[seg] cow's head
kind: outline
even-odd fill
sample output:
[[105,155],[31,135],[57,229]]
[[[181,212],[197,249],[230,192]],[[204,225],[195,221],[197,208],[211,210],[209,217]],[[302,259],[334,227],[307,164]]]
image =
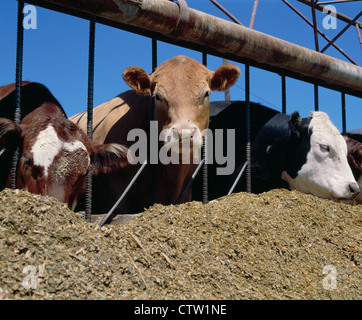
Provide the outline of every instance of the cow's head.
[[85,194],[86,178],[87,173],[90,169],[96,174],[109,172],[127,166],[127,148],[117,144],[94,145],[88,137],[73,123],[62,115],[58,117],[49,117],[49,121],[37,123],[35,116],[31,122],[31,113],[23,120],[28,123],[18,125],[6,118],[0,118],[0,148],[11,149],[19,148],[19,159],[16,180],[17,188],[24,189],[32,193],[51,196],[56,198],[60,201],[68,204],[69,208],[74,209],[81,195]]
[[[238,67],[231,65],[221,65],[215,72],[211,71],[195,60],[185,56],[177,56],[160,65],[152,74],[148,75],[142,68],[136,67],[130,67],[125,70],[123,74],[123,78],[128,85],[138,93],[154,97],[155,103],[155,118],[158,122],[160,132],[164,130],[164,142],[174,144],[180,153],[184,147],[192,146],[198,148],[202,146],[202,131],[208,127],[209,119],[210,95],[211,91],[224,91],[234,84],[240,75],[240,71]],[[182,143],[182,148],[179,149],[179,142],[185,142],[189,143]]]
[[310,118],[304,119],[303,123],[298,113],[292,114],[289,121],[291,136],[289,149],[292,154],[289,155],[289,168],[282,173],[282,178],[287,181],[292,189],[296,189],[306,193],[311,193],[323,198],[336,199],[350,199],[356,196],[360,190],[358,185],[353,176],[347,160],[347,146],[345,140],[338,130],[331,122],[327,114],[323,112],[313,112]]

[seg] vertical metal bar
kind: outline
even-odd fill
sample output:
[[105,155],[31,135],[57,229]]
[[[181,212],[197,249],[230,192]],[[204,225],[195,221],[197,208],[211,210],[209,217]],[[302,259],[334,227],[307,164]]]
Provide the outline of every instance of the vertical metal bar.
[[315,107],[315,111],[319,111],[319,89],[318,85],[314,84],[314,97]]
[[[204,135],[203,152],[203,158],[205,161],[204,165],[203,166],[203,184],[202,200],[203,204],[209,203],[208,202],[208,175],[207,146],[208,141],[207,140],[207,135]],[[207,66],[207,54],[205,50],[203,53],[202,51],[202,64],[206,66]]]
[[281,76],[282,84],[282,113],[286,114],[286,79],[285,75],[283,75]]
[[[152,164],[150,165],[151,169],[151,194],[152,204],[155,204],[157,201],[156,191],[157,185],[157,164]],[[157,57],[157,40],[156,38],[152,38],[152,72],[154,72],[157,67],[157,62],[158,64]],[[152,99],[151,112],[151,121],[155,121],[155,101],[153,97]],[[152,139],[149,140],[152,141]],[[149,147],[152,148],[152,146]]]
[[346,133],[346,108],[345,93],[343,92],[341,92],[341,97],[342,113],[342,134],[345,135]]
[[156,38],[152,38],[152,72],[154,72],[157,67],[158,60],[157,57],[157,40]]
[[[228,90],[225,90],[225,101],[230,101],[231,98],[230,93],[230,89],[226,89]],[[224,58],[223,60],[223,64],[228,64],[228,60]]]
[[247,143],[246,148],[246,158],[248,165],[247,163],[246,174],[246,190],[247,192],[251,192],[251,135],[250,130],[251,132],[250,105],[250,67],[249,63],[245,63],[245,90],[246,112],[246,139]]
[[[18,1],[17,22],[17,37],[16,60],[16,64],[15,87],[15,94],[14,117],[14,122],[19,124],[21,120],[21,89],[22,77],[23,55],[24,30],[23,27],[23,19],[24,1]],[[12,161],[11,189],[16,189],[16,176],[17,164],[19,156],[19,149],[17,149],[14,154]]]
[[254,5],[251,18],[249,26],[250,29],[252,29],[254,24],[255,18],[256,13],[258,4],[258,0],[254,0]]
[[[93,17],[90,21],[89,32],[88,69],[88,87],[87,110],[87,136],[92,140],[93,126],[93,108],[94,86],[94,72],[95,50],[95,21]],[[93,174],[92,170],[87,171],[86,186],[85,209],[85,218],[87,221],[91,221],[92,203],[92,178]]]
[[316,51],[319,51],[319,44],[318,37],[317,24],[316,17],[315,4],[315,0],[311,0],[312,13],[313,21],[314,37],[315,41],[315,45]]

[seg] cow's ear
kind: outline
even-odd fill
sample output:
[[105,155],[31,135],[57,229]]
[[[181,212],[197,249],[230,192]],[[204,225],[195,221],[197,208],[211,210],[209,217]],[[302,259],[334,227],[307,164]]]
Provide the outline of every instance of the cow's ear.
[[0,118],[0,148],[12,148],[14,149],[18,147],[20,143],[22,135],[22,130],[20,126],[14,122],[6,118]]
[[151,79],[149,75],[145,72],[145,70],[139,67],[129,67],[124,70],[123,74],[123,78],[126,83],[134,90],[138,93],[145,95],[151,95]]
[[289,125],[291,133],[291,136],[295,138],[299,138],[301,133],[302,118],[301,117],[299,113],[300,112],[295,112],[291,114],[289,120]]
[[215,72],[212,72],[211,78],[211,82],[210,86],[211,90],[216,91],[224,91],[231,87],[231,86],[235,84],[241,73],[239,67],[232,65],[228,64],[224,64],[217,68]]
[[119,144],[113,143],[108,144],[104,144],[95,146],[95,149],[91,157],[92,167],[94,174],[105,173],[109,173],[115,170],[126,167],[132,160],[127,158],[128,149],[124,146]]

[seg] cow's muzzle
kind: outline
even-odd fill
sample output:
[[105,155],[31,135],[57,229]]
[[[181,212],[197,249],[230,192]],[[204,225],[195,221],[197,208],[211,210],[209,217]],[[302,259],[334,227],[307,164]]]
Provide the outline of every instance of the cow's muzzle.
[[357,182],[355,183],[353,183],[349,184],[348,188],[351,195],[351,198],[349,199],[354,199],[360,192],[361,191]]
[[197,126],[192,125],[190,126],[175,125],[168,129],[168,131],[165,137],[165,144],[171,144],[174,151],[181,153],[186,150],[191,152],[195,148],[201,147],[202,143],[202,137],[200,131]]

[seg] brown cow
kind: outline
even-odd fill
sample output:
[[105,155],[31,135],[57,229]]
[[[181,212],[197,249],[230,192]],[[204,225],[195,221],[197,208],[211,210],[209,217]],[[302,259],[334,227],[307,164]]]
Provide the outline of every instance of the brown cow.
[[[134,90],[125,92],[114,98],[102,104],[94,109],[94,141],[101,143],[117,142],[131,147],[135,142],[127,138],[131,130],[137,128],[144,130],[150,140],[150,129],[152,97],[154,97],[155,105],[154,119],[158,121],[158,126],[155,130],[159,134],[163,131],[164,137],[160,136],[161,143],[156,140],[157,152],[169,144],[180,158],[187,153],[197,158],[193,150],[199,151],[203,140],[202,133],[204,129],[208,128],[209,117],[210,94],[212,90],[223,91],[232,86],[241,74],[238,67],[231,65],[222,65],[214,72],[209,70],[202,64],[186,56],[177,56],[160,65],[152,74],[148,75],[141,67],[128,67],[123,74],[123,79]],[[185,162],[164,164],[158,162],[154,169],[156,173],[156,188],[153,188],[151,181],[152,171],[148,165],[139,180],[131,189],[127,196],[116,209],[115,213],[132,213],[141,212],[152,203],[152,192],[154,192],[156,202],[164,204],[171,204],[175,202],[186,185],[195,169],[197,164]],[[98,213],[107,212],[117,200],[140,166],[133,165],[124,170],[118,170],[115,174],[98,176],[94,185],[94,210]],[[74,115],[70,119],[80,125],[81,129],[86,130],[86,113]],[[191,199],[191,188],[183,198],[182,203]]]
[[[65,112],[58,101],[44,85],[35,82],[23,81],[21,91],[21,107],[20,120],[21,120],[32,111],[46,102],[51,103],[59,107],[65,116]],[[0,117],[14,120],[15,92],[15,83],[11,83],[0,87]],[[12,160],[14,151],[12,148],[3,148],[0,152],[0,191],[7,186],[8,179],[12,164]]]
[[[55,98],[50,99],[39,97],[40,105],[34,103],[32,112],[28,112],[19,125],[6,118],[0,118],[0,149],[4,150],[0,157],[5,156],[7,150],[14,151],[18,146],[20,150],[19,162],[17,166],[16,187],[33,193],[55,197],[60,201],[68,204],[69,208],[74,209],[79,199],[85,192],[86,176],[88,171],[92,169],[95,174],[108,172],[121,168],[128,164],[127,157],[127,148],[118,144],[95,145],[76,124],[67,119],[62,108],[56,102]],[[42,86],[44,90],[34,91],[34,95],[48,91],[42,84],[37,84],[38,89]]]
[[[347,155],[349,163],[355,178],[359,185],[361,191],[362,189],[362,143],[347,136],[344,136],[345,139],[347,144],[348,150],[348,155]],[[362,204],[362,192],[360,192],[356,198],[353,200],[358,203]]]

